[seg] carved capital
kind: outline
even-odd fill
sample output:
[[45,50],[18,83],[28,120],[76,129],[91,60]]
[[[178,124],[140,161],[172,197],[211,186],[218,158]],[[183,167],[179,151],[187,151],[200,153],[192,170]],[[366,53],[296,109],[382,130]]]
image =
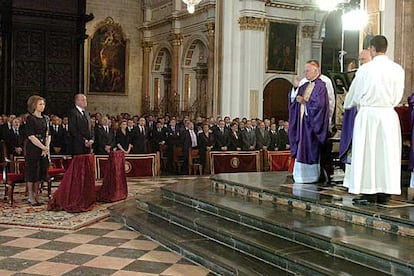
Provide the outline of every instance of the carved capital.
[[143,48],[145,52],[149,52],[151,51],[153,46],[153,42],[147,41],[143,41],[142,44],[142,48]]
[[172,33],[171,36],[171,44],[174,46],[180,46],[182,43],[183,38],[183,34],[181,33]]
[[302,36],[305,38],[312,38],[315,31],[316,31],[316,27],[311,25],[306,25],[302,27]]
[[214,36],[215,34],[215,23],[213,22],[211,22],[207,24],[208,31],[208,35],[210,36]]
[[253,30],[264,31],[266,23],[266,19],[265,18],[261,18],[249,16],[242,16],[244,17],[240,17],[239,20],[240,30]]

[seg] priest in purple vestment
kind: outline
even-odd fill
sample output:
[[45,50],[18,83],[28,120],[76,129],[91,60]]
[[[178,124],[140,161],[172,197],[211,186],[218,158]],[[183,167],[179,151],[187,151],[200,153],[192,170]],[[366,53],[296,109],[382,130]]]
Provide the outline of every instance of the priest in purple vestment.
[[[326,143],[328,134],[329,118],[329,104],[327,90],[325,83],[319,77],[319,69],[316,64],[307,63],[305,66],[305,76],[308,81],[297,89],[294,87],[290,93],[289,116],[289,137],[292,157],[296,159],[293,172],[293,178],[296,183],[311,183],[318,182],[320,175],[320,147]],[[295,86],[299,84],[299,79],[295,78]]]
[[414,93],[413,93],[408,97],[409,111],[410,120],[411,136],[411,146],[409,160],[409,164],[408,168],[411,172],[410,186],[407,192],[409,201],[410,200],[414,200]]

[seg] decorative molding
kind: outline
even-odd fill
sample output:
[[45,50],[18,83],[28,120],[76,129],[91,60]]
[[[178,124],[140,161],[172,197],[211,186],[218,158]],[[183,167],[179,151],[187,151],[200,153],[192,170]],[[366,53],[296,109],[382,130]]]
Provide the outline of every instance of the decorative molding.
[[171,44],[174,46],[180,46],[182,44],[183,38],[183,34],[181,33],[172,33],[171,36]]
[[62,20],[75,21],[80,18],[82,17],[82,16],[75,14],[59,13],[48,11],[37,11],[20,9],[18,10],[13,9],[12,12],[13,15],[36,17]]
[[302,11],[305,10],[314,10],[318,8],[316,6],[306,5],[298,5],[285,3],[278,1],[266,0],[265,6],[266,6],[274,8],[285,9]]
[[180,11],[178,15],[170,15],[160,20],[154,21],[144,22],[143,25],[137,27],[138,30],[151,30],[159,28],[166,25],[171,25],[172,21],[182,20],[193,17],[198,16],[198,15],[206,12],[209,10],[214,10],[216,6],[215,4],[208,4],[201,6],[196,9],[196,10],[193,14],[189,14],[186,9],[181,12]]
[[244,17],[240,17],[239,20],[240,30],[253,30],[264,31],[267,21],[265,18],[261,18],[249,16],[242,16]]
[[214,36],[215,34],[215,22],[209,22],[208,24],[207,22],[208,34],[210,36]]
[[302,36],[305,38],[312,38],[314,33],[316,30],[316,26],[310,25],[304,25],[302,28]]
[[149,52],[151,51],[154,44],[153,42],[149,41],[143,41],[142,44],[142,48],[143,48],[145,52]]

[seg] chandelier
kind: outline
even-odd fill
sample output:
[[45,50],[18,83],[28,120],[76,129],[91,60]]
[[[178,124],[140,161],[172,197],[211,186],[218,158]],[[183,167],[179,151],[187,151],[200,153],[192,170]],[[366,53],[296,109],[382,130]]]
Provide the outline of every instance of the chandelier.
[[201,0],[182,0],[187,6],[187,8],[188,12],[192,14],[195,10],[195,6],[201,2]]

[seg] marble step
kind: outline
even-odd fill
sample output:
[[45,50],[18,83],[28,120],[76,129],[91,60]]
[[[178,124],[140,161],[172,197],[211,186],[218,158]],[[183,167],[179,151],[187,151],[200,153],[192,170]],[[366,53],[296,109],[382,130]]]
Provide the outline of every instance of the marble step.
[[159,200],[147,201],[149,212],[159,216],[170,222],[224,244],[233,249],[238,250],[250,256],[254,256],[258,259],[295,272],[301,275],[355,275],[359,274],[364,275],[388,275],[373,268],[369,268],[315,249],[278,236],[248,227],[232,221],[221,218],[169,200],[163,199]]
[[331,218],[309,212],[305,210],[297,209],[284,205],[242,196],[215,189],[208,181],[198,181],[193,183],[177,183],[162,188],[163,196],[178,203],[189,206],[198,210],[248,226],[326,252],[334,256],[362,264],[368,267],[374,267],[380,271],[392,274],[405,275],[414,275],[414,255],[411,250],[414,246],[414,239],[357,225],[341,220]]
[[267,172],[263,173],[240,173],[212,175],[211,180],[216,188],[228,192],[274,202],[292,207],[298,209],[306,210],[310,212],[368,227],[383,231],[390,232],[405,236],[410,236],[414,238],[414,201],[408,201],[399,196],[391,202],[395,203],[390,207],[374,204],[362,205],[354,204],[352,200],[355,196],[347,193],[345,188],[341,186],[324,186],[320,184],[294,184],[292,179],[287,172]]
[[194,262],[207,268],[217,275],[230,275],[251,276],[274,275],[295,275],[293,273],[263,262],[234,250],[193,232],[177,226],[157,216],[150,214],[143,210],[137,208],[135,204],[128,203],[128,205],[121,203],[109,208],[112,217],[119,222],[125,224],[128,228],[133,229],[158,242],[169,249]]

